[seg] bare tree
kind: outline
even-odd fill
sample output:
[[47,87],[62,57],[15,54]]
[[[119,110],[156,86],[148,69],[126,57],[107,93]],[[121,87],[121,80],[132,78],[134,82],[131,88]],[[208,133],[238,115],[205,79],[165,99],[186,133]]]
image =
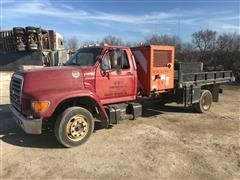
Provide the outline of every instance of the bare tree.
[[181,42],[180,38],[176,36],[162,35],[153,34],[153,35],[145,39],[145,42],[144,40],[143,44],[150,45],[164,45],[175,46],[176,56],[177,60],[180,57],[179,54],[181,50]]
[[224,68],[233,70],[236,80],[236,82],[240,83],[240,37],[239,33],[226,33],[219,35],[219,36],[217,40],[217,49],[218,47],[216,62],[215,64],[219,64],[223,65]]
[[219,36],[217,40],[217,51],[215,55],[215,64],[220,64],[227,69],[232,69],[232,70],[240,72],[240,60],[239,62],[240,56],[240,35],[236,33],[226,33],[219,35]]
[[67,47],[73,51],[75,51],[78,47],[78,40],[76,36],[73,36],[67,40]]
[[208,29],[203,31],[203,30],[196,32],[192,34],[192,41],[194,45],[196,45],[197,48],[202,52],[211,51],[215,49],[216,41],[216,37],[217,33],[216,31],[208,30]]
[[196,53],[197,53],[194,48],[194,45],[193,44],[188,42],[189,43],[181,43],[181,50],[180,50],[178,58],[180,58],[177,60],[189,62],[195,62],[199,60],[197,59],[196,58]]
[[219,35],[219,36],[217,40],[217,49],[223,51],[233,52],[236,51],[240,51],[240,35],[236,33],[226,33]]
[[206,29],[208,30],[203,30],[196,32],[192,34],[192,42],[195,46],[198,51],[199,51],[198,60],[201,61],[205,62],[205,64],[210,64],[213,59],[212,53],[216,50],[216,42],[217,32],[215,31],[210,30]]
[[116,37],[111,35],[107,35],[109,36],[104,37],[102,41],[102,43],[105,43],[111,45],[123,45],[124,44],[121,38]]
[[176,46],[176,49],[179,50],[181,49],[181,41],[179,37],[175,36],[163,35],[159,35],[155,34],[145,39],[144,44],[151,45],[163,45]]
[[147,44],[158,45],[156,44],[165,45],[175,45],[180,44],[181,41],[179,40],[181,39],[176,36],[162,35],[153,34],[153,35],[147,38],[146,38],[144,43]]
[[129,41],[124,44],[124,45],[128,47],[133,47],[134,45],[135,44]]
[[208,29],[203,31],[203,30],[196,32],[192,34],[192,41],[201,52],[210,51],[214,50],[216,43],[216,39],[217,33],[218,32],[214,31]]
[[102,43],[97,40],[98,41],[91,40],[87,40],[89,41],[84,41],[81,43],[83,46],[87,45],[85,46],[89,45],[100,44]]

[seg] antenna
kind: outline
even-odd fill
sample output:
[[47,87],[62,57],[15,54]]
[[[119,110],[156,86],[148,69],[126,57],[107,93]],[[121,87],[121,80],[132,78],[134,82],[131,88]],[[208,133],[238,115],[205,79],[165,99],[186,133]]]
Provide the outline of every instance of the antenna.
[[177,34],[180,39],[180,17],[178,17],[178,34]]
[[2,5],[3,7],[2,3],[3,4],[2,0],[0,2],[1,3],[0,8],[0,13],[1,11],[0,16],[0,30],[3,29],[3,11],[2,13],[3,9]]

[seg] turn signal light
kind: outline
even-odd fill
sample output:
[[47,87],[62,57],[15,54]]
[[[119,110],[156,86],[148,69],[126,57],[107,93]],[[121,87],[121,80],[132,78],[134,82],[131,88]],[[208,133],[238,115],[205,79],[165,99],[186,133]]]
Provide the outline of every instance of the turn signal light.
[[34,111],[34,112],[39,113],[37,112],[42,112],[46,111],[49,107],[50,103],[49,101],[33,101],[32,103],[32,107]]

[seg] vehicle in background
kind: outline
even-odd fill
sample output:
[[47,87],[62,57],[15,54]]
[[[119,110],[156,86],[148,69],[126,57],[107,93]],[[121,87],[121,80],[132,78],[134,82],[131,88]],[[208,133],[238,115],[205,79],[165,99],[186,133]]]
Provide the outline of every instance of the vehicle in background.
[[64,46],[63,36],[56,32],[52,30],[47,30],[40,28],[29,26],[24,28],[22,27],[14,27],[12,30],[0,31],[0,70],[5,71],[13,71],[21,69],[20,65],[29,65],[50,66],[56,66],[64,63],[69,59],[71,51],[65,49]]

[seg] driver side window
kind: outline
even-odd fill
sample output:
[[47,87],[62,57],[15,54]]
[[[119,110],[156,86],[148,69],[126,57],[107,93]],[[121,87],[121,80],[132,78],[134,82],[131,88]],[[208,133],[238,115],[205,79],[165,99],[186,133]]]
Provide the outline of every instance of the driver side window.
[[110,52],[108,52],[105,56],[103,60],[102,59],[101,68],[103,70],[110,70],[111,69],[110,56]]
[[117,68],[115,67],[116,61],[115,63],[116,59],[116,52],[113,50],[112,50],[108,52],[105,56],[101,64],[101,69],[105,70],[109,70]]
[[123,50],[110,50],[105,56],[101,64],[101,69],[103,70],[120,69],[129,69],[129,63],[126,52]]

